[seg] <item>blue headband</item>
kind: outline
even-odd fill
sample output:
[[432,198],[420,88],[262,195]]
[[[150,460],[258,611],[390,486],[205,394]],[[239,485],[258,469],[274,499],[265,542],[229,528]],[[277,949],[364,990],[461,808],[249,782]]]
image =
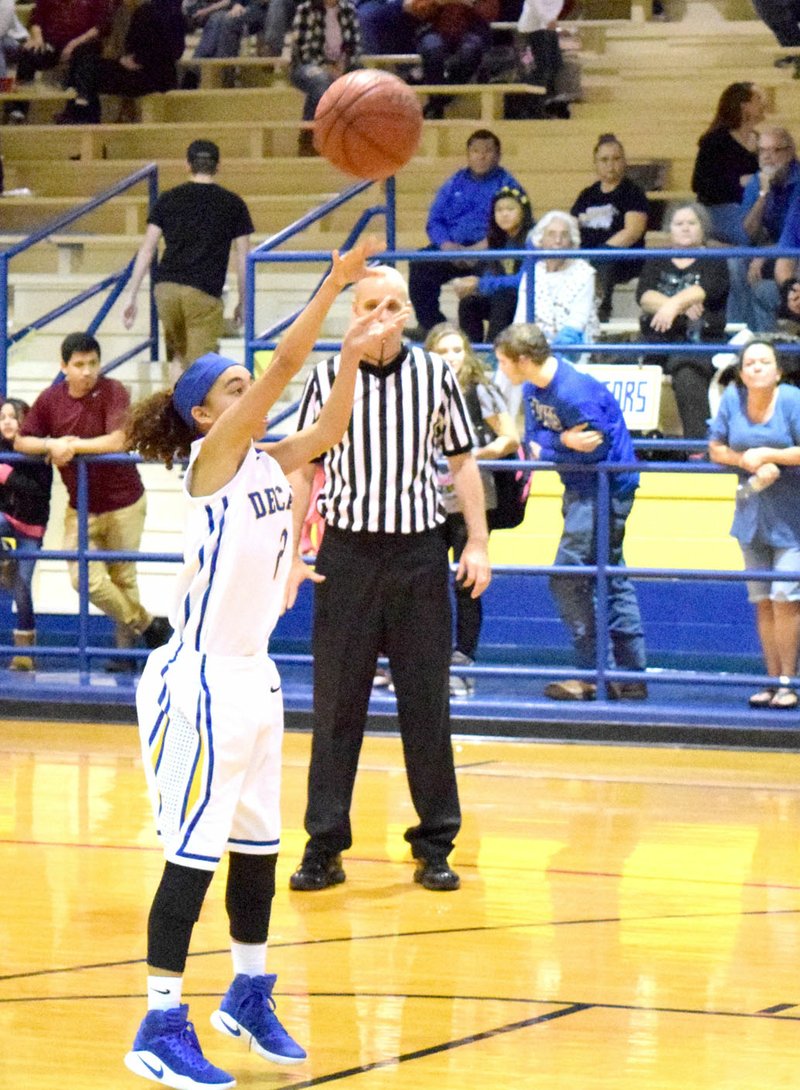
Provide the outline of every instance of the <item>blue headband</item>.
[[174,408],[183,421],[190,427],[194,428],[197,424],[192,416],[193,407],[202,405],[209,391],[219,376],[230,367],[238,365],[236,361],[213,353],[208,353],[198,358],[180,377],[173,390],[172,399]]

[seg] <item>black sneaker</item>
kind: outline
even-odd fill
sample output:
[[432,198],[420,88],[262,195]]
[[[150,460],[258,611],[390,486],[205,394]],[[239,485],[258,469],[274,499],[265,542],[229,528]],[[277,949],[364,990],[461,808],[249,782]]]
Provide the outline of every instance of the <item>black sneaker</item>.
[[167,643],[173,634],[173,630],[166,617],[161,617],[157,616],[152,619],[149,625],[141,635],[147,647],[151,650],[163,645]]
[[334,856],[325,856],[311,855],[304,858],[295,872],[291,875],[289,884],[291,889],[297,891],[316,891],[343,883],[347,879],[342,867],[341,853]]
[[446,858],[440,858],[426,859],[420,858],[416,860],[417,865],[413,880],[427,889],[434,891],[453,891],[460,888],[460,878],[450,867]]

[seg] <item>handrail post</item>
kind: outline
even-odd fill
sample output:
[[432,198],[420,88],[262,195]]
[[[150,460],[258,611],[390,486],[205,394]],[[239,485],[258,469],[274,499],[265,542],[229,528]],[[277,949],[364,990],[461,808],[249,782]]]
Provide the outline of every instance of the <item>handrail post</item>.
[[255,336],[255,257],[251,250],[246,256],[245,277],[244,326],[245,367],[254,375],[254,352],[253,343]]
[[605,677],[609,659],[609,645],[610,635],[608,630],[609,608],[608,602],[609,592],[607,570],[609,559],[611,512],[609,468],[600,462],[597,466],[597,486],[595,519],[596,523],[596,563],[597,567],[595,596],[597,689],[598,698],[602,699],[605,687]]
[[89,563],[88,559],[89,543],[88,525],[89,509],[88,464],[81,458],[76,459],[78,477],[77,481],[78,565],[78,589],[79,601],[78,624],[78,646],[79,650],[78,663],[80,673],[85,674],[89,672],[89,658],[86,651],[88,642],[89,598]]
[[[158,315],[155,298],[155,274],[157,266],[157,252],[154,252],[150,268],[149,303],[150,349],[150,358],[152,362],[157,362],[159,355],[159,336]],[[148,218],[158,198],[159,187],[158,182],[158,167],[154,166],[153,170],[148,176]]]
[[386,221],[386,234],[387,248],[394,251],[396,244],[396,181],[394,176],[390,176],[385,182],[386,211],[385,215]]
[[1,251],[0,256],[0,309],[0,390],[8,392],[8,267],[9,261],[7,253]]

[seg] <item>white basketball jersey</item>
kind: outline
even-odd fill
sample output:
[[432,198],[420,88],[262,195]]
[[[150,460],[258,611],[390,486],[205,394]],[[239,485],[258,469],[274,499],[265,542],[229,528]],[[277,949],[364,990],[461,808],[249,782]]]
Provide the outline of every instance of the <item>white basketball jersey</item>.
[[177,636],[193,651],[226,656],[247,656],[264,652],[281,610],[285,586],[292,559],[292,489],[279,465],[269,454],[251,447],[234,478],[210,497],[191,497],[188,492],[192,471],[202,440],[193,443],[184,485],[189,504],[185,538],[184,562],[177,579],[177,594],[170,619]]

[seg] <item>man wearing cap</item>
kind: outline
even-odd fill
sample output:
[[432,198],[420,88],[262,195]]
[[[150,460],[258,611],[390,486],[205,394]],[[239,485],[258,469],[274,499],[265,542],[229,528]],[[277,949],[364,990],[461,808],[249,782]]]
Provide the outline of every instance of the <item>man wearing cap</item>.
[[164,237],[165,249],[154,275],[156,304],[163,327],[168,359],[177,361],[182,369],[205,353],[217,350],[223,326],[222,296],[230,255],[233,248],[238,287],[238,300],[234,313],[235,321],[241,321],[244,297],[246,256],[253,225],[247,206],[242,198],[217,184],[214,179],[220,158],[219,148],[211,141],[195,140],[186,149],[190,180],[162,194],[151,210],[144,239],[137,255],[130,283],[129,300],[123,315],[126,328],[131,328],[137,313],[136,297],[143,277],[153,261],[160,239]]

